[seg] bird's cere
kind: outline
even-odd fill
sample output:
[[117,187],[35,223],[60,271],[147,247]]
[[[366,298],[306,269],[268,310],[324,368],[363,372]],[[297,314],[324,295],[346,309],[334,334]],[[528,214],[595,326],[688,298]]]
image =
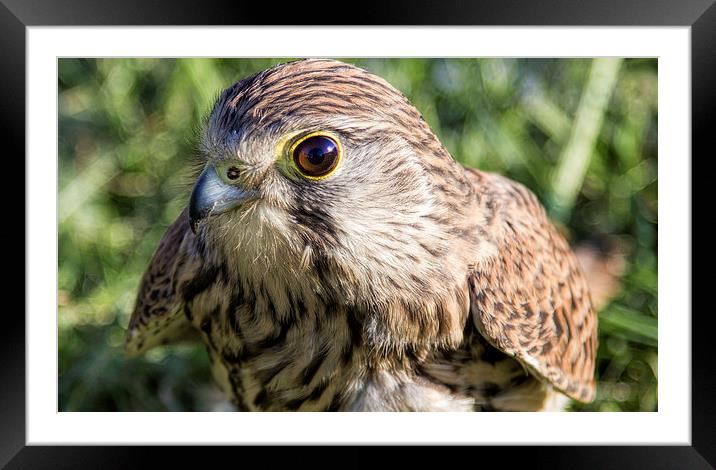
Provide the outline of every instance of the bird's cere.
[[244,189],[236,185],[226,183],[217,173],[216,168],[212,165],[207,165],[207,167],[203,170],[193,188],[189,205],[189,212],[191,228],[196,233],[198,226],[203,220],[212,215],[220,214],[236,207],[248,199],[255,195],[255,192]]

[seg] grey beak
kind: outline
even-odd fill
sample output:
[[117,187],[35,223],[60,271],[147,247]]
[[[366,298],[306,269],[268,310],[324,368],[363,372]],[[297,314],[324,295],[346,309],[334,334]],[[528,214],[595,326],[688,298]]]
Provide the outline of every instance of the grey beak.
[[251,196],[251,192],[247,191],[242,188],[227,183],[219,177],[214,166],[208,165],[201,173],[192,191],[189,207],[190,222],[192,231],[196,233],[199,224],[209,216],[222,213],[236,207]]

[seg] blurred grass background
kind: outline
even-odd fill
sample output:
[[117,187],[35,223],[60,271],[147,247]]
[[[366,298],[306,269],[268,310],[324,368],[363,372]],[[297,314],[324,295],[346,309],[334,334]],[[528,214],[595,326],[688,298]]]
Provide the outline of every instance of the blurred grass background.
[[[139,281],[163,232],[187,202],[189,182],[186,162],[191,160],[197,129],[219,92],[236,80],[286,59],[59,59],[59,410],[64,411],[170,411],[227,409],[211,380],[207,355],[202,346],[180,345],[156,349],[140,360],[124,358],[121,346]],[[657,409],[657,65],[656,59],[342,59],[381,75],[410,98],[454,157],[466,165],[506,175],[531,187],[573,243],[597,237],[628,254],[620,293],[600,312],[597,399],[589,405],[572,404],[574,411],[653,411]]]

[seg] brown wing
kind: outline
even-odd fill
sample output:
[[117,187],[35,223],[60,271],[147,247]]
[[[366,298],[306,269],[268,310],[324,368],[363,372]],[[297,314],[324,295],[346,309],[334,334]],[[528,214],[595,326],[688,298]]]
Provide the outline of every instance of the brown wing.
[[586,402],[593,400],[595,393],[594,369],[597,335],[597,318],[593,309],[586,280],[569,245],[548,220],[540,203],[532,193],[521,185],[501,177],[470,170],[470,174],[480,197],[481,205],[487,216],[486,236],[492,238],[495,251],[475,265],[469,276],[472,315],[478,329],[495,347],[517,358],[534,373],[574,399]]
[[194,235],[190,229],[187,209],[185,209],[164,235],[142,279],[128,329],[125,349],[130,356],[140,355],[155,346],[190,338],[195,331],[183,313],[183,303],[177,291],[177,286],[182,272],[186,271],[188,258],[187,253]]

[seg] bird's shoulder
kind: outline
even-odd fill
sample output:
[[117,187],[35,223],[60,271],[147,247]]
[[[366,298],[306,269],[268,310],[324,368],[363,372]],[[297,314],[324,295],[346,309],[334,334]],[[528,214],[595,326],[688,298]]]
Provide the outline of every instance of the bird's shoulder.
[[515,357],[542,378],[575,399],[590,401],[594,395],[594,360],[596,345],[597,321],[586,280],[575,256],[565,238],[550,221],[537,197],[523,185],[499,175],[469,169],[465,170],[474,187],[481,218],[482,235],[490,240],[493,251],[471,265],[468,277],[471,301],[471,314],[479,331],[497,348]]
[[158,345],[190,339],[195,339],[195,333],[184,313],[184,299],[187,281],[195,278],[200,266],[199,257],[195,256],[194,238],[189,226],[188,213],[186,208],[168,228],[162,238],[141,280],[127,332],[125,348],[128,354],[134,356],[140,355]]

